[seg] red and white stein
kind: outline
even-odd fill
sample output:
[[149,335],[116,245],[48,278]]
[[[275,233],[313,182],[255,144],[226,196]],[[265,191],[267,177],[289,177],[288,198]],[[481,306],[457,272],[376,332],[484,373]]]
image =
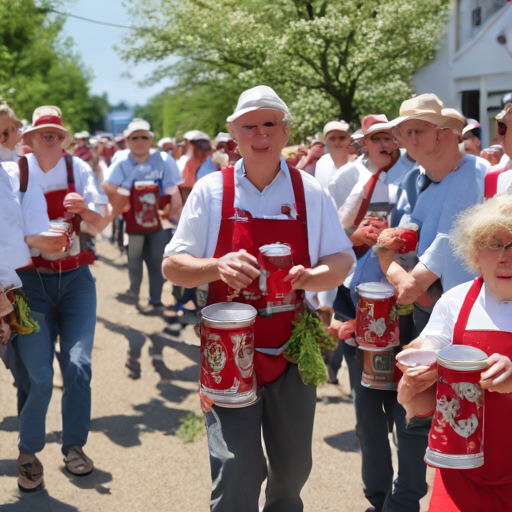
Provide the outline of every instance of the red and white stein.
[[364,351],[363,370],[361,383],[364,387],[383,390],[396,390],[402,374],[395,363],[395,349],[379,351],[365,349],[361,347]]
[[399,345],[399,333],[398,310],[396,303],[395,289],[390,283],[380,282],[363,283],[356,287],[359,298],[356,315],[356,342],[362,349],[379,351],[388,349]]
[[201,392],[218,406],[234,408],[249,406],[258,400],[256,380],[253,363],[254,351],[254,325],[258,310],[247,304],[231,302],[224,302],[211,305],[202,310],[201,327],[201,365],[200,382]]
[[285,280],[293,266],[293,250],[291,246],[281,243],[275,243],[266,245],[260,247],[259,251],[258,260],[261,270],[261,276],[259,282],[260,289],[263,295],[267,297],[267,305],[273,306],[285,303],[286,298],[292,291],[292,286],[289,280]]
[[481,372],[487,368],[487,354],[476,347],[461,345],[452,345],[437,351],[438,372],[436,408],[429,437],[429,442],[426,454],[426,460],[427,464],[434,467],[454,469],[470,469],[482,466],[484,462],[484,425],[485,393],[479,384]]

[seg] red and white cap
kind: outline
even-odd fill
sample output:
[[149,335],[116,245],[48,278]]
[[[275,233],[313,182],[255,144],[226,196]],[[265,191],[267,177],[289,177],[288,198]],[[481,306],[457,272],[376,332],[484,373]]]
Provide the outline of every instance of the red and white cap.
[[66,138],[62,145],[67,144],[71,139],[71,135],[67,129],[64,126],[62,119],[62,113],[59,107],[53,106],[40,106],[34,112],[32,118],[32,125],[27,128],[23,133],[24,136],[29,133],[39,130],[51,128],[56,129],[62,132],[66,135]]
[[362,121],[362,132],[363,136],[371,135],[375,133],[386,132],[391,132],[392,128],[386,116],[382,114],[380,115],[369,115],[365,117]]

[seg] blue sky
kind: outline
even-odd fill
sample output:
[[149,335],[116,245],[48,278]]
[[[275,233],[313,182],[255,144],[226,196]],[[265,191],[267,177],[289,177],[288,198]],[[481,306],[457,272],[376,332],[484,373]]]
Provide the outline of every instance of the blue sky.
[[[160,92],[163,88],[172,84],[170,79],[150,87],[140,87],[136,83],[149,75],[158,66],[154,64],[129,65],[123,62],[113,48],[114,44],[120,45],[123,29],[94,24],[84,21],[68,17],[64,27],[64,35],[72,37],[75,43],[75,48],[82,56],[83,61],[88,68],[92,69],[95,78],[91,85],[91,91],[97,95],[107,91],[110,103],[115,104],[123,100],[131,105],[144,104],[152,96]],[[123,25],[130,25],[130,20],[126,9],[122,4],[122,0],[70,0],[60,10],[64,12],[96,20]],[[128,71],[133,75],[132,79],[121,76]]]

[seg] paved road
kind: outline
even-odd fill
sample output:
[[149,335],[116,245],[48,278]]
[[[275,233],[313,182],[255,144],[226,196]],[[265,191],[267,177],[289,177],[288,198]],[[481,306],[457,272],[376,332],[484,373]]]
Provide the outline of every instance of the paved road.
[[[159,318],[148,318],[138,314],[134,307],[119,302],[113,298],[114,294],[127,288],[128,282],[125,260],[106,240],[98,243],[100,260],[91,267],[97,280],[98,300],[98,317],[93,359],[93,398],[91,431],[85,452],[95,461],[96,470],[88,477],[72,478],[64,471],[60,449],[61,418],[60,409],[61,389],[55,386],[47,421],[47,444],[40,456],[45,468],[46,491],[33,496],[20,497],[16,487],[17,427],[15,392],[10,374],[0,366],[0,511],[5,512],[179,512],[204,512],[208,510],[210,481],[206,437],[203,433],[192,443],[186,444],[174,434],[180,419],[191,412],[201,413],[196,392],[199,366],[198,339],[189,327],[176,337],[162,333],[167,323]],[[353,406],[347,394],[346,377],[343,373],[341,386],[325,385],[320,388],[314,436],[314,466],[312,474],[303,492],[306,512],[363,512],[368,505],[363,496],[360,475],[360,457],[353,428],[355,421]],[[142,379],[133,381],[124,366],[129,344],[142,346]],[[172,304],[170,285],[166,285],[164,301]],[[142,299],[147,299],[147,281],[143,282]]]

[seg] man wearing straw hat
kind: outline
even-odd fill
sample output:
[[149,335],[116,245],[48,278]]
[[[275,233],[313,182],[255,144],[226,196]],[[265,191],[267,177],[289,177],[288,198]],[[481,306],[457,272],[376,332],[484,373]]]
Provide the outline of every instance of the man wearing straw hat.
[[54,343],[58,334],[60,341],[60,363],[64,381],[62,408],[63,421],[62,450],[66,469],[74,475],[85,475],[93,470],[93,461],[84,454],[83,447],[87,441],[91,410],[91,358],[96,320],[96,300],[95,283],[88,266],[95,257],[80,246],[80,233],[84,223],[90,232],[95,233],[102,230],[110,220],[102,215],[106,200],[96,188],[93,172],[87,164],[78,158],[63,154],[63,149],[72,138],[63,123],[60,108],[53,106],[43,106],[34,111],[32,126],[23,133],[24,142],[33,149],[32,153],[18,160],[21,188],[29,195],[32,189],[39,188],[44,192],[51,229],[45,234],[49,237],[65,238],[67,242],[58,256],[43,250],[32,250],[32,266],[19,272],[30,307],[41,328],[36,332],[18,337],[12,345],[26,372],[18,384],[27,397],[20,410],[19,438],[21,491],[29,492],[44,487],[42,466],[35,455],[45,447],[45,423],[52,392]]
[[[163,269],[166,276],[177,285],[189,288],[209,284],[208,303],[225,302],[230,289],[239,302],[251,303],[251,296],[245,289],[262,275],[256,258],[260,245],[278,242],[290,244],[294,250],[294,266],[286,277],[294,290],[322,291],[337,286],[343,281],[353,262],[351,245],[339,224],[332,201],[311,175],[288,167],[280,153],[289,140],[288,107],[269,86],[259,86],[242,93],[234,113],[227,119],[231,136],[238,144],[242,158],[235,166],[206,176],[197,183],[187,201],[175,236],[166,249]],[[315,387],[303,383],[296,365],[287,362],[278,350],[287,342],[292,331],[293,311],[275,313],[270,319],[259,315],[256,320],[254,367],[260,400],[244,408],[225,408],[203,401],[207,424],[213,485],[210,509],[225,512],[258,512],[258,501],[263,481],[267,479],[265,512],[301,512],[303,508],[300,492],[309,476],[312,464],[312,434],[316,397]],[[268,459],[268,465],[262,447],[262,430]]]
[[[411,304],[435,282],[440,278],[445,292],[457,285],[470,280],[473,276],[457,259],[450,248],[448,234],[455,217],[470,206],[483,201],[484,191],[484,181],[488,166],[484,160],[472,155],[462,155],[458,149],[465,121],[462,115],[458,117],[444,109],[443,103],[433,94],[424,94],[405,101],[401,106],[399,118],[395,120],[395,134],[423,168],[433,182],[418,198],[410,220],[420,226],[420,233],[418,251],[419,261],[411,273],[407,273],[396,263],[389,264],[393,254],[387,253],[388,261],[382,265],[387,277],[397,290],[399,304]],[[415,318],[418,329],[422,329],[428,320],[428,312],[415,308]]]

